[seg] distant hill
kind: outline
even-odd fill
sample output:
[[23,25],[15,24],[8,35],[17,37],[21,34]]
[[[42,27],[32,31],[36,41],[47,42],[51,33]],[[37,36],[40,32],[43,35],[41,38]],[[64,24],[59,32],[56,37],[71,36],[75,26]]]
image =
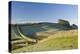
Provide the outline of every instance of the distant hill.
[[63,30],[67,30],[76,29],[78,28],[77,25],[73,24],[74,25],[70,25],[68,21],[60,19],[58,22],[59,23],[55,23],[45,22],[35,23],[31,23],[17,24],[10,24],[11,26],[11,30],[15,30],[13,31],[19,35],[16,28],[18,26],[23,34],[28,36],[31,37],[29,36],[33,37],[37,35],[35,34],[38,32],[44,32],[50,30],[56,31],[54,30],[58,31]]
[[37,23],[31,24],[27,23],[29,24],[11,24],[11,26],[13,29],[17,27],[16,26],[20,27],[22,32],[25,34],[29,33],[27,34],[29,34],[37,32],[46,31],[50,29],[65,30],[67,30],[71,29],[71,26],[69,27],[61,25],[58,23],[52,23],[44,22],[40,22],[42,23]]
[[27,27],[25,28],[29,27],[36,28],[49,29],[53,29],[53,28],[61,30],[66,30],[71,28],[71,26],[67,27],[66,25],[64,26],[58,23],[53,23],[45,22],[41,22],[39,23],[31,23],[19,24],[11,24],[11,26],[16,27],[16,26],[23,27]]

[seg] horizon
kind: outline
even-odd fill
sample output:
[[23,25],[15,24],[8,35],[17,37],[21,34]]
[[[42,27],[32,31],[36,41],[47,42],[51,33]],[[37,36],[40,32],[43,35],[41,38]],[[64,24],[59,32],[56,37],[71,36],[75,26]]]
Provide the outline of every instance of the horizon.
[[12,1],[11,4],[11,9],[12,7],[11,14],[12,12],[11,17],[11,22],[12,24],[19,23],[30,23],[28,22],[32,23],[45,22],[57,23],[58,19],[61,19],[69,21],[70,24],[74,24],[78,25],[78,6],[76,5],[60,4],[56,4],[52,3],[54,4],[46,3],[42,3],[28,2],[22,2]]
[[[26,22],[28,23],[24,22],[22,23],[14,23],[11,25],[20,24],[33,24],[44,23],[51,23],[52,25],[53,22]],[[71,25],[69,21],[68,21],[71,26],[72,25],[73,25],[72,23]],[[54,22],[57,23],[58,24],[60,22]],[[75,24],[75,25],[79,26],[76,24]]]

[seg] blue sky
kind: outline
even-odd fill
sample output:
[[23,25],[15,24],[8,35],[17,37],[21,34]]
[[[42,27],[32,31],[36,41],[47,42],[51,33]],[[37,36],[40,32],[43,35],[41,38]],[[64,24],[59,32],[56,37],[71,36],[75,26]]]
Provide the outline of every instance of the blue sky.
[[12,6],[11,14],[12,12],[11,17],[11,22],[14,23],[23,23],[36,22],[53,22],[54,23],[58,21],[58,19],[62,19],[67,20],[72,24],[77,24],[78,18],[78,6],[76,5],[70,5],[66,4],[68,5],[64,4],[56,4],[42,3],[37,3],[27,2],[23,2],[13,1],[12,4],[11,8]]

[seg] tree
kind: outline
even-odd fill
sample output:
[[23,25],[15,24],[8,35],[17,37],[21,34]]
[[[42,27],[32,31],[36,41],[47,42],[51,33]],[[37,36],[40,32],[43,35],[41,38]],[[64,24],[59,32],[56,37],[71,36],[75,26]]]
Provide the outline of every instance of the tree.
[[58,23],[61,25],[68,27],[70,27],[70,23],[66,20],[59,19]]
[[74,24],[72,24],[72,28],[74,29],[78,29],[78,26]]

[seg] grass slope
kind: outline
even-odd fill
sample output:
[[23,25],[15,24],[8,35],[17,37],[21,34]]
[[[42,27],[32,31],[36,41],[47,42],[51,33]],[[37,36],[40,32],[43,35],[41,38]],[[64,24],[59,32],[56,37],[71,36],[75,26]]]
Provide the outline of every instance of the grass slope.
[[52,50],[59,50],[70,49],[74,49],[78,48],[78,34],[77,30],[71,30],[67,31],[60,31],[53,35],[52,34],[47,38],[44,39],[33,45],[26,47],[25,47],[11,51],[13,52],[11,53],[18,52],[20,53],[21,52],[26,52],[35,51],[39,51]]

